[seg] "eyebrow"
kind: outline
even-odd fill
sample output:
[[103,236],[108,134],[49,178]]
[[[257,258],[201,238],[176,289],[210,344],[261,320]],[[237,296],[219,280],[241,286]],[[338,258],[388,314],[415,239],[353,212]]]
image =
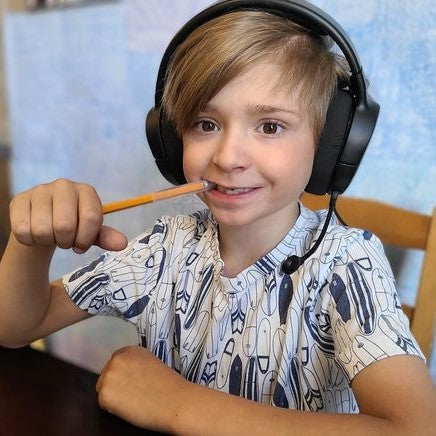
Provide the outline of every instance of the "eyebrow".
[[[283,113],[289,114],[297,117],[301,119],[301,113],[300,111],[289,108],[282,107],[269,105],[255,104],[249,104],[245,107],[248,114],[258,115],[262,114]],[[213,104],[208,103],[204,110],[216,110]]]
[[277,113],[284,112],[284,113],[293,115],[299,118],[301,117],[301,113],[299,111],[288,108],[281,107],[277,106],[265,105],[259,105],[255,104],[257,105],[247,105],[247,112],[251,114],[264,114]]

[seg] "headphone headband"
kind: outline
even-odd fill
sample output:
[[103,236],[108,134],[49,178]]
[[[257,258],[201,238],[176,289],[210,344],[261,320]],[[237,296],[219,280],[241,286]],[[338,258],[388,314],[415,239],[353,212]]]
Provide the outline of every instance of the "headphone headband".
[[189,35],[195,29],[217,17],[237,11],[264,11],[281,17],[290,19],[297,24],[310,29],[314,33],[320,36],[330,36],[341,50],[349,65],[356,96],[359,101],[366,101],[366,89],[360,61],[352,43],[342,27],[333,18],[317,7],[305,1],[299,0],[224,0],[213,4],[190,19],[173,37],[164,53],[158,72],[155,96],[155,108],[161,105],[166,73],[173,54],[177,48]]
[[146,133],[149,144],[159,169],[166,179],[175,184],[185,183],[183,171],[182,155],[183,145],[175,130],[174,126],[165,116],[161,106],[167,71],[173,55],[179,46],[195,29],[217,17],[239,11],[262,11],[286,18],[308,29],[316,36],[329,36],[342,52],[348,63],[351,73],[347,89],[340,89],[334,94],[326,115],[326,123],[317,148],[310,180],[305,190],[311,193],[322,195],[326,193],[336,192],[341,193],[348,187],[358,167],[372,135],[379,114],[379,105],[373,101],[367,92],[365,80],[360,61],[352,43],[343,29],[334,19],[317,7],[303,0],[225,0],[213,4],[193,17],[178,31],[169,44],[164,54],[159,68],[155,93],[155,107],[149,111],[146,121]]

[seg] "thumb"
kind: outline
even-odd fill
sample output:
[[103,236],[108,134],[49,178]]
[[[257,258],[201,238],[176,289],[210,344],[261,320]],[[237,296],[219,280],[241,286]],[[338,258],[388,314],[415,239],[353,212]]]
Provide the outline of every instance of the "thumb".
[[94,245],[98,246],[103,249],[113,251],[118,251],[122,250],[127,247],[128,239],[124,234],[117,230],[111,227],[104,225],[102,225]]

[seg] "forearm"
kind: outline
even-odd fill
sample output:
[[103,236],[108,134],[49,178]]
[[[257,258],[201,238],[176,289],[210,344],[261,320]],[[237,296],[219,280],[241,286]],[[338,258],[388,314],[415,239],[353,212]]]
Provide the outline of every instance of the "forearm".
[[432,382],[423,362],[412,356],[399,356],[377,362],[362,370],[353,380],[353,389],[362,414],[339,414],[318,412],[304,412],[285,409],[262,404],[189,382],[185,378],[162,362],[148,350],[139,346],[129,346],[116,351],[104,367],[96,387],[99,403],[103,408],[140,427],[178,435],[265,435],[319,435],[396,435],[434,434],[434,418],[436,411],[436,398]]
[[175,415],[172,430],[175,434],[184,435],[238,435],[242,434],[259,435],[269,434],[280,435],[317,435],[321,434],[344,435],[391,435],[407,434],[404,428],[385,418],[363,415],[303,412],[274,407],[258,403],[220,392],[198,385],[192,385],[190,388],[189,397],[184,400]]
[[8,346],[16,346],[28,342],[32,336],[32,330],[40,323],[47,311],[50,299],[49,280],[48,274],[50,262],[54,251],[52,247],[33,246],[29,247],[19,243],[12,234],[0,264],[0,344]]

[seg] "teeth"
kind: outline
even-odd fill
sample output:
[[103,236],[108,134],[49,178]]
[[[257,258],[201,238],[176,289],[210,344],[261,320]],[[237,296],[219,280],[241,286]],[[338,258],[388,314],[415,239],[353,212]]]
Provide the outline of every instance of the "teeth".
[[252,188],[226,188],[222,186],[218,185],[217,186],[217,190],[224,193],[228,195],[235,195],[242,194],[248,192],[252,190]]

